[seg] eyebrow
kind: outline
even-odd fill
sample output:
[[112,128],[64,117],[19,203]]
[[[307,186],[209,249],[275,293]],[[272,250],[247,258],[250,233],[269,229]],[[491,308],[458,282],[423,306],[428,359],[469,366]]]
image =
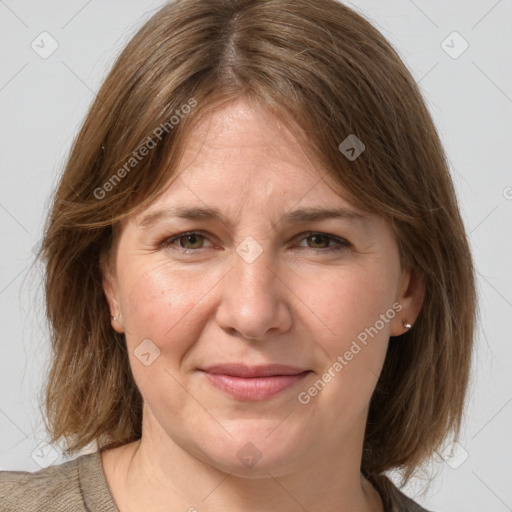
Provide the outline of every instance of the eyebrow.
[[[219,210],[209,207],[195,207],[173,206],[150,213],[143,217],[138,225],[140,229],[145,230],[163,219],[172,218],[178,218],[190,220],[205,220],[216,221],[225,225],[232,229],[232,222],[223,215]],[[283,217],[280,222],[287,224],[295,224],[330,219],[342,219],[362,222],[366,224],[371,220],[367,215],[361,213],[347,208],[326,208],[311,207],[297,209],[287,213]]]

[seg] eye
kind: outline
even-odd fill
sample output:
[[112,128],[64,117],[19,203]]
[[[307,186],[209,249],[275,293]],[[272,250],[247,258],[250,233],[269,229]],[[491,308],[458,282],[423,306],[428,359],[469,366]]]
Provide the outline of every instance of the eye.
[[327,244],[331,241],[337,242],[337,245],[332,246],[328,247],[309,247],[320,253],[326,253],[339,252],[345,250],[351,246],[350,242],[342,238],[332,235],[316,232],[309,232],[302,240],[306,241],[311,240],[314,245],[318,244],[321,245]]
[[[333,253],[345,250],[351,246],[350,242],[342,238],[336,236],[318,232],[310,232],[302,235],[300,239],[318,246],[309,247],[299,246],[301,248],[308,248],[320,253]],[[174,248],[184,253],[191,253],[204,248],[204,241],[208,239],[207,235],[198,231],[193,231],[179,234],[170,238],[165,239],[160,245],[164,248]],[[330,242],[335,242],[337,245],[328,246]]]
[[180,250],[184,252],[194,251],[203,247],[204,239],[207,239],[206,235],[205,235],[200,232],[194,231],[180,234],[169,239],[163,240],[165,241],[161,244],[165,247],[171,246],[176,246]]

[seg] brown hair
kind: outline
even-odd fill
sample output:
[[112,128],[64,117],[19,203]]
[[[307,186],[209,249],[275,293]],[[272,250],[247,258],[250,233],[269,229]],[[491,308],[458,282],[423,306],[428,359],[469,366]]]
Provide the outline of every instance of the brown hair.
[[[65,437],[68,455],[96,440],[100,449],[124,444],[141,438],[142,398],[131,373],[124,336],[111,329],[109,308],[103,291],[99,255],[111,251],[120,221],[148,206],[163,190],[175,171],[188,133],[203,115],[222,104],[242,96],[265,107],[293,126],[326,174],[362,208],[386,218],[396,234],[402,263],[423,278],[426,290],[422,309],[412,329],[391,341],[383,369],[371,401],[364,443],[363,472],[371,477],[391,468],[404,469],[404,482],[437,449],[449,433],[459,433],[468,380],[476,318],[476,300],[473,262],[441,142],[416,84],[394,49],[366,19],[334,0],[179,0],[166,5],[138,31],[118,58],[102,86],[73,145],[65,171],[60,180],[47,221],[41,251],[45,265],[46,312],[51,332],[52,356],[45,399],[51,443]],[[367,146],[358,158],[350,162],[337,146],[352,133]],[[143,146],[151,148],[140,158]]]

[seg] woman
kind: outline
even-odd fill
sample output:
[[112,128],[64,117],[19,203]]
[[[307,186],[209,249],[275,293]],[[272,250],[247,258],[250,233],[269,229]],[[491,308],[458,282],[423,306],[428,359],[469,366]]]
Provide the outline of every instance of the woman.
[[123,51],[99,92],[75,143],[54,199],[41,250],[46,266],[46,300],[54,350],[46,397],[50,443],[66,440],[66,453],[73,454],[95,441],[99,451],[37,472],[0,472],[2,510],[97,510],[101,511],[178,510],[288,511],[351,510],[379,512],[425,510],[399,491],[383,472],[401,469],[404,484],[460,425],[470,365],[476,305],[472,258],[440,141],[414,80],[390,45],[366,20],[335,0],[179,0],[168,4],[148,21]]

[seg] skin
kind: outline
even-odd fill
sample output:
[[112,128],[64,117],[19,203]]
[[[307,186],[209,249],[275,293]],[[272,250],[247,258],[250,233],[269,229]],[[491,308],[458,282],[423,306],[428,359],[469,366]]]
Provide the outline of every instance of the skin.
[[[277,118],[241,99],[209,115],[192,133],[176,176],[157,201],[122,225],[120,237],[110,256],[101,258],[104,288],[116,332],[125,333],[133,376],[144,400],[142,440],[102,452],[103,469],[116,504],[122,512],[146,510],[259,512],[266,511],[383,511],[380,495],[360,473],[363,437],[369,403],[384,361],[389,339],[406,331],[402,318],[413,324],[421,307],[425,289],[414,273],[401,269],[394,232],[382,218],[370,214],[368,225],[340,218],[290,225],[279,222],[284,214],[299,207],[342,207],[358,210],[330,186],[325,174],[304,154],[299,143]],[[210,385],[198,368],[210,364],[240,361],[250,365],[280,363],[313,370],[302,382],[261,402],[236,400]],[[402,308],[307,405],[298,401],[299,392],[307,391],[366,328],[371,326],[397,302]],[[213,220],[162,219],[144,230],[140,224],[144,215],[174,204],[216,207],[232,222],[231,228]],[[250,264],[235,251],[249,235],[259,244],[263,252]],[[161,353],[146,367],[133,352],[147,338]],[[337,244],[336,239],[308,237],[310,231],[347,239],[351,245],[336,253],[320,252]],[[250,441],[252,453],[262,455],[250,468],[236,454]],[[191,230],[203,232],[195,239],[183,237],[164,247],[163,242]]]

